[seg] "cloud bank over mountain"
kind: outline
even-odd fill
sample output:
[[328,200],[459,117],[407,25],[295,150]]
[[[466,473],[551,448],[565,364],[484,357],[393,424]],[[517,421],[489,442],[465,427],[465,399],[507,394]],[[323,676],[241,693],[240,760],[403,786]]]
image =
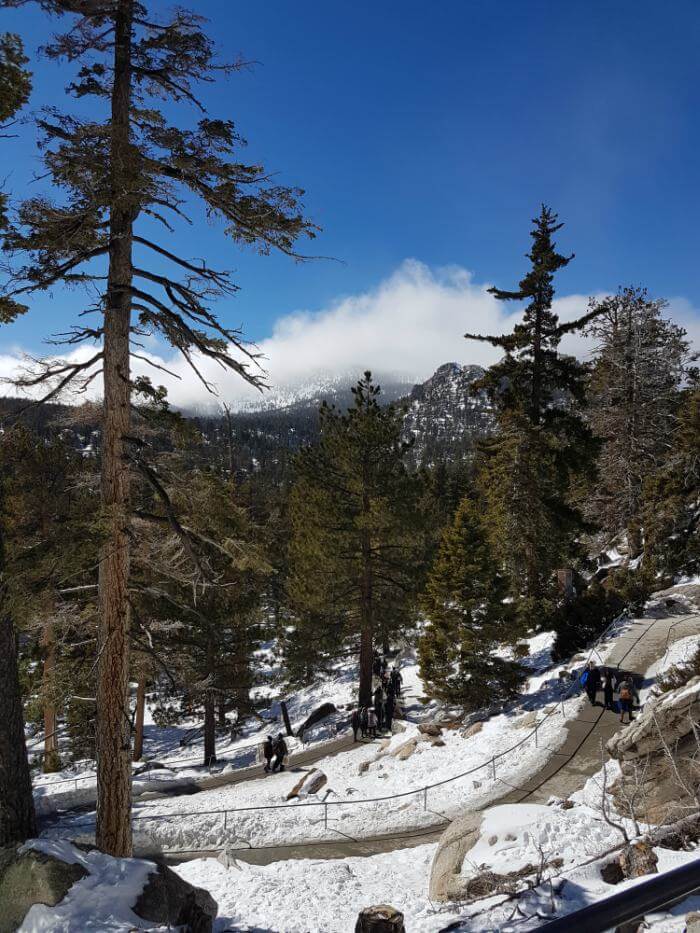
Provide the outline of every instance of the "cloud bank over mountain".
[[[284,394],[311,387],[324,374],[345,374],[366,369],[405,377],[409,381],[424,381],[442,362],[451,361],[489,365],[499,357],[499,351],[487,344],[464,340],[464,332],[506,334],[522,313],[516,304],[499,302],[487,292],[488,284],[476,282],[471,272],[457,266],[433,269],[411,258],[373,289],[339,299],[320,311],[299,311],[279,317],[271,335],[257,346],[272,394]],[[218,397],[212,397],[184,360],[155,344],[140,352],[173,375],[150,368],[144,361],[135,361],[135,373],[149,375],[154,383],[166,385],[171,402],[178,407],[200,409],[215,407],[223,400],[236,406],[258,402],[260,393],[212,361],[199,359],[196,364],[207,380],[217,387]],[[696,347],[700,347],[700,313],[683,298],[671,300],[670,316],[687,329]],[[585,311],[589,296],[571,294],[557,299],[554,307],[562,320],[571,320]],[[16,374],[21,362],[20,350],[0,353],[0,375],[6,378]],[[590,343],[580,335],[567,336],[561,346],[566,351],[584,357],[590,352]],[[87,347],[69,355],[72,359],[89,357],[93,348]],[[98,379],[90,390],[93,396],[101,393]]]

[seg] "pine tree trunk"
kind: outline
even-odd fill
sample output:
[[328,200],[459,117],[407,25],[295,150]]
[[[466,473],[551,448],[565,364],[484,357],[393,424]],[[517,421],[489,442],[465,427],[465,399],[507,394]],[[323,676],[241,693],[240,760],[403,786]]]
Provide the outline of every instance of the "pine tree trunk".
[[60,766],[58,759],[57,724],[57,718],[56,709],[52,699],[54,691],[55,651],[55,642],[53,636],[53,626],[49,621],[45,627],[43,637],[44,650],[45,652],[42,678],[44,699],[44,772],[51,772],[57,770]]
[[204,765],[208,766],[216,761],[216,744],[215,721],[215,705],[214,694],[212,690],[206,690],[204,696]]
[[128,596],[129,566],[129,474],[124,448],[130,425],[130,361],[129,352],[132,267],[132,233],[134,209],[129,199],[131,152],[129,134],[131,86],[131,42],[133,0],[118,0],[115,16],[114,82],[112,95],[111,194],[109,265],[104,326],[104,400],[101,490],[106,539],[101,552],[99,577],[100,617],[98,633],[97,698],[97,796],[96,843],[101,850],[113,856],[127,857],[132,855],[129,712],[128,707],[129,644],[130,614]]
[[[0,847],[23,842],[37,833],[30,775],[24,733],[24,717],[18,673],[16,637],[12,620],[5,607],[6,595],[6,585],[0,580],[0,811]],[[0,560],[2,560],[2,546],[0,541]]]
[[[361,603],[359,705],[367,707],[372,706],[372,678],[373,656],[373,603],[371,539],[369,530],[365,525],[361,532]],[[368,522],[370,513],[368,465],[365,464],[363,471],[363,515]]]
[[133,757],[133,761],[137,762],[142,758],[143,752],[143,742],[144,728],[146,685],[145,676],[140,676],[137,684],[135,722]]
[[225,728],[227,724],[226,711],[226,706],[225,701],[223,698],[219,700],[217,708],[218,724],[220,728]]

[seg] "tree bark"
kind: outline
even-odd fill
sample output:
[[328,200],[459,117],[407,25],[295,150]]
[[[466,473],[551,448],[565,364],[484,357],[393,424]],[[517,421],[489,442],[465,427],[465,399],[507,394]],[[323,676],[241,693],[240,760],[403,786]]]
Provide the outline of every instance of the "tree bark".
[[53,701],[54,686],[53,682],[54,678],[56,650],[52,624],[49,620],[45,626],[43,634],[44,658],[42,681],[43,681],[44,707],[44,761],[43,766],[44,772],[52,772],[60,769],[60,762],[58,756],[57,727],[57,717],[56,708]]
[[365,462],[363,469],[363,526],[361,530],[361,599],[359,705],[366,707],[372,706],[372,680],[374,623],[373,616],[373,589],[371,539],[368,524],[370,513],[369,478],[369,465]]
[[215,721],[215,705],[214,694],[212,690],[206,689],[204,696],[204,765],[208,766],[216,761],[216,744]]
[[[37,830],[24,731],[24,717],[19,680],[16,637],[11,617],[5,607],[6,589],[4,582],[0,579],[0,810],[0,847],[22,842],[37,834]],[[0,561],[2,561],[2,544],[0,540]]]
[[130,197],[133,171],[129,129],[131,98],[131,55],[133,0],[118,0],[115,15],[115,45],[111,124],[111,192],[109,266],[104,322],[104,391],[101,489],[105,542],[101,550],[99,580],[100,612],[98,635],[97,692],[97,793],[96,846],[112,856],[128,857],[132,854],[129,714],[128,707],[130,610],[128,596],[129,570],[129,472],[124,449],[130,426],[130,319],[134,206]]
[[135,719],[134,744],[133,751],[133,761],[140,761],[143,754],[144,719],[145,713],[146,682],[144,676],[140,676],[137,683]]

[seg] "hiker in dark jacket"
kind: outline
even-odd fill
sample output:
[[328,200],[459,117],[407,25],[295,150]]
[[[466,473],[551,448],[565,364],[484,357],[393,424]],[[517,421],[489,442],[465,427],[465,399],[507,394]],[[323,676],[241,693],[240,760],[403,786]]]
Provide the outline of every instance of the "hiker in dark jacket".
[[392,667],[390,678],[391,684],[393,688],[395,696],[398,697],[400,696],[402,680],[402,676],[398,670],[394,667]]
[[384,705],[384,710],[383,723],[384,727],[387,731],[391,731],[394,709],[394,700],[393,693],[388,693]]
[[614,694],[614,684],[612,671],[605,669],[603,682],[604,702],[604,706],[605,710],[615,711]]
[[599,670],[591,660],[588,665],[582,676],[585,690],[592,706],[597,706],[597,693],[600,687],[601,678]]
[[384,702],[384,694],[381,686],[378,686],[373,696],[374,708],[377,718],[377,724],[380,729],[382,728],[382,713]]
[[274,746],[275,759],[273,763],[272,771],[276,772],[279,768],[280,772],[285,770],[284,759],[288,753],[288,748],[282,734],[280,733],[275,741]]
[[264,771],[268,773],[271,769],[271,763],[274,752],[274,744],[271,736],[268,736],[263,745],[263,754],[265,761]]
[[360,710],[356,708],[353,711],[351,717],[351,725],[353,732],[354,742],[357,742],[358,738],[358,732],[361,727],[361,719]]
[[360,711],[360,717],[361,733],[363,738],[367,738],[368,728],[368,711],[366,707],[362,707]]

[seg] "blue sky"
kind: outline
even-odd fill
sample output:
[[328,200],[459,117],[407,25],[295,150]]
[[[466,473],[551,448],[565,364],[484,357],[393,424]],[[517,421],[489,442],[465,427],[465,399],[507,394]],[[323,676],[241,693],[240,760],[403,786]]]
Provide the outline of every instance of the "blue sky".
[[[410,257],[434,270],[453,265],[472,272],[475,282],[514,286],[523,271],[529,221],[543,200],[555,208],[566,223],[559,242],[577,258],[559,277],[560,293],[588,295],[632,282],[647,285],[654,294],[681,298],[700,308],[697,250],[699,120],[698,115],[700,8],[688,0],[665,5],[649,0],[566,0],[514,0],[418,2],[322,2],[247,4],[201,0],[189,4],[208,18],[223,55],[240,53],[260,64],[203,93],[212,114],[231,117],[249,141],[248,155],[306,190],[307,214],[324,228],[312,251],[342,259],[298,265],[283,257],[266,258],[230,247],[216,229],[204,225],[177,234],[177,246],[234,269],[242,290],[226,319],[243,323],[249,337],[263,341],[279,319],[300,310],[322,313],[343,298],[376,291]],[[36,350],[39,337],[70,322],[72,299],[59,293],[0,335],[0,352],[19,346]],[[18,196],[38,188],[27,183],[38,168],[33,131],[27,127],[19,140],[3,141],[6,185]],[[68,69],[35,60],[36,89],[31,104],[75,105],[59,91]],[[52,26],[32,7],[2,14],[3,28],[21,31],[32,54]],[[149,6],[164,13],[171,5],[151,0]]]

